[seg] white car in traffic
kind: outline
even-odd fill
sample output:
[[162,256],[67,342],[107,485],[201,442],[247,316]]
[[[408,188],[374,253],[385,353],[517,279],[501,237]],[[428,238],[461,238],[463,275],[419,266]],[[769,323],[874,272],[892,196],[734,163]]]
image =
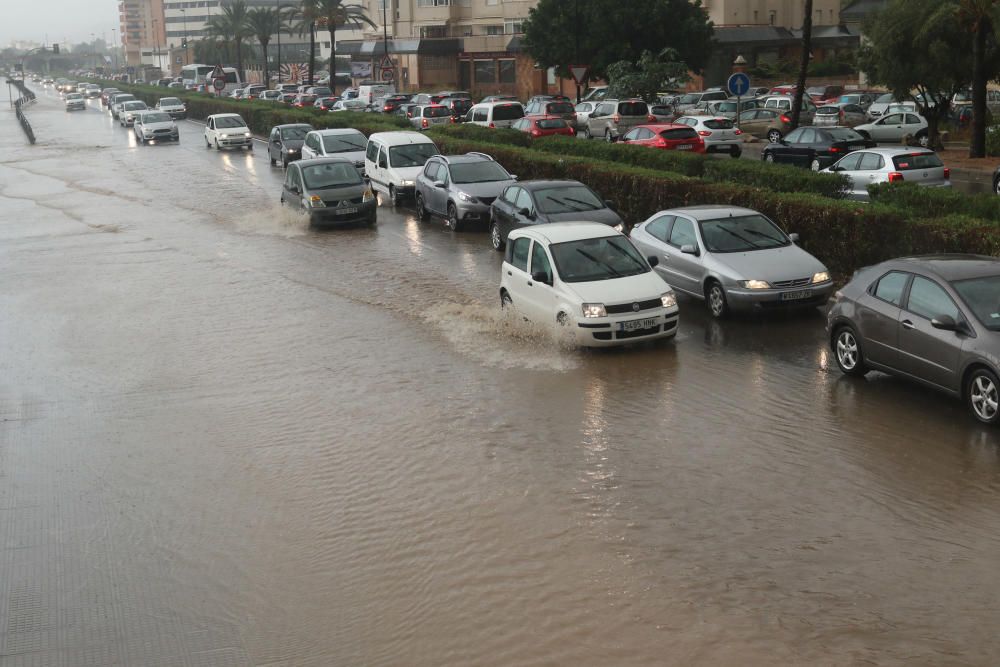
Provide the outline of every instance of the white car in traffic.
[[244,120],[239,114],[229,113],[210,115],[206,120],[204,135],[207,148],[215,147],[218,151],[224,148],[240,148],[245,147],[249,150],[253,149],[252,133]]
[[609,346],[675,336],[678,326],[678,307],[673,290],[651,267],[658,263],[657,257],[644,259],[627,237],[603,224],[586,222],[568,222],[533,226],[513,231],[508,238],[505,258],[501,268],[500,298],[502,306],[538,325],[562,328],[578,345],[596,347]]
[[67,111],[78,110],[82,110],[86,109],[86,101],[83,95],[79,93],[70,93],[65,96],[65,107]]
[[138,144],[159,141],[174,141],[179,142],[179,131],[176,123],[170,115],[163,111],[150,110],[139,113],[135,118],[133,125],[134,134]]
[[696,130],[704,143],[706,153],[728,153],[734,158],[741,157],[743,142],[742,130],[736,127],[733,121],[726,117],[712,116],[692,116],[678,117],[673,123],[687,125]]

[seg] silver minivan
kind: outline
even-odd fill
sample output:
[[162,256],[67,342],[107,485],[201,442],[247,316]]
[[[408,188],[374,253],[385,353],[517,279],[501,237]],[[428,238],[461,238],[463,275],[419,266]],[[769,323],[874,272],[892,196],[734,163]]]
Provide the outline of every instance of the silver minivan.
[[606,100],[600,103],[591,113],[583,127],[584,138],[602,138],[611,143],[638,125],[657,121],[655,117],[651,116],[649,108],[646,102],[640,99],[630,99],[626,100]]

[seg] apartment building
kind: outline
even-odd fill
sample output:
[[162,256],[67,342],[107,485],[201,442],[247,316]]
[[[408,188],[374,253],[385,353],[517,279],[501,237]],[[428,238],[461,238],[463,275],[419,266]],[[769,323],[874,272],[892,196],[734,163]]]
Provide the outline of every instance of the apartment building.
[[[708,12],[710,18],[717,27],[730,26],[772,26],[789,29],[800,28],[803,22],[804,3],[800,0],[703,0],[703,5]],[[813,24],[817,26],[838,25],[840,21],[841,0],[814,0],[813,13]]]
[[[372,63],[375,74],[386,49],[392,61],[398,88],[405,90],[455,88],[472,91],[477,95],[504,93],[526,97],[543,83],[544,72],[535,69],[533,60],[521,51],[520,38],[523,23],[537,0],[363,0],[363,5],[377,25],[375,29],[365,28],[361,39],[337,39],[337,56],[348,56],[353,62]],[[382,38],[388,35],[388,45]]]
[[162,0],[122,0],[119,4],[120,33],[127,66],[138,67],[145,65],[162,66],[165,62],[167,47],[164,28],[164,14]]

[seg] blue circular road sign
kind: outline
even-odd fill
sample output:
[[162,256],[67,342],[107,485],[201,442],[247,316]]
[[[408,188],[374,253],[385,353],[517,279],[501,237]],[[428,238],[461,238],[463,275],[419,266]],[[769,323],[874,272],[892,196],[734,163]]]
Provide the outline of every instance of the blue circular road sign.
[[730,94],[734,96],[741,96],[746,95],[750,88],[750,78],[745,73],[739,72],[731,75],[727,82],[727,88]]

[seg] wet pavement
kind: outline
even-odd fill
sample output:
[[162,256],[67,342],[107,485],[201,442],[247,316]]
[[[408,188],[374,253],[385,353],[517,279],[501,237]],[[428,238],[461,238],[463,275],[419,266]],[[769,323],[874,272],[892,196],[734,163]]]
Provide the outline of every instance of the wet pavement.
[[989,665],[1000,661],[1000,567],[1000,431],[979,427],[956,401],[881,375],[859,382],[840,376],[825,345],[822,314],[713,322],[699,304],[684,299],[676,341],[594,353],[577,351],[501,318],[496,297],[500,261],[483,230],[453,234],[440,222],[418,223],[409,208],[380,208],[377,228],[313,230],[277,206],[282,170],[268,166],[261,144],[253,153],[206,151],[197,124],[181,123],[181,145],[139,146],[96,105],[71,114],[49,92],[27,111],[40,142],[29,148],[10,113],[0,118],[0,666],[43,665]]

